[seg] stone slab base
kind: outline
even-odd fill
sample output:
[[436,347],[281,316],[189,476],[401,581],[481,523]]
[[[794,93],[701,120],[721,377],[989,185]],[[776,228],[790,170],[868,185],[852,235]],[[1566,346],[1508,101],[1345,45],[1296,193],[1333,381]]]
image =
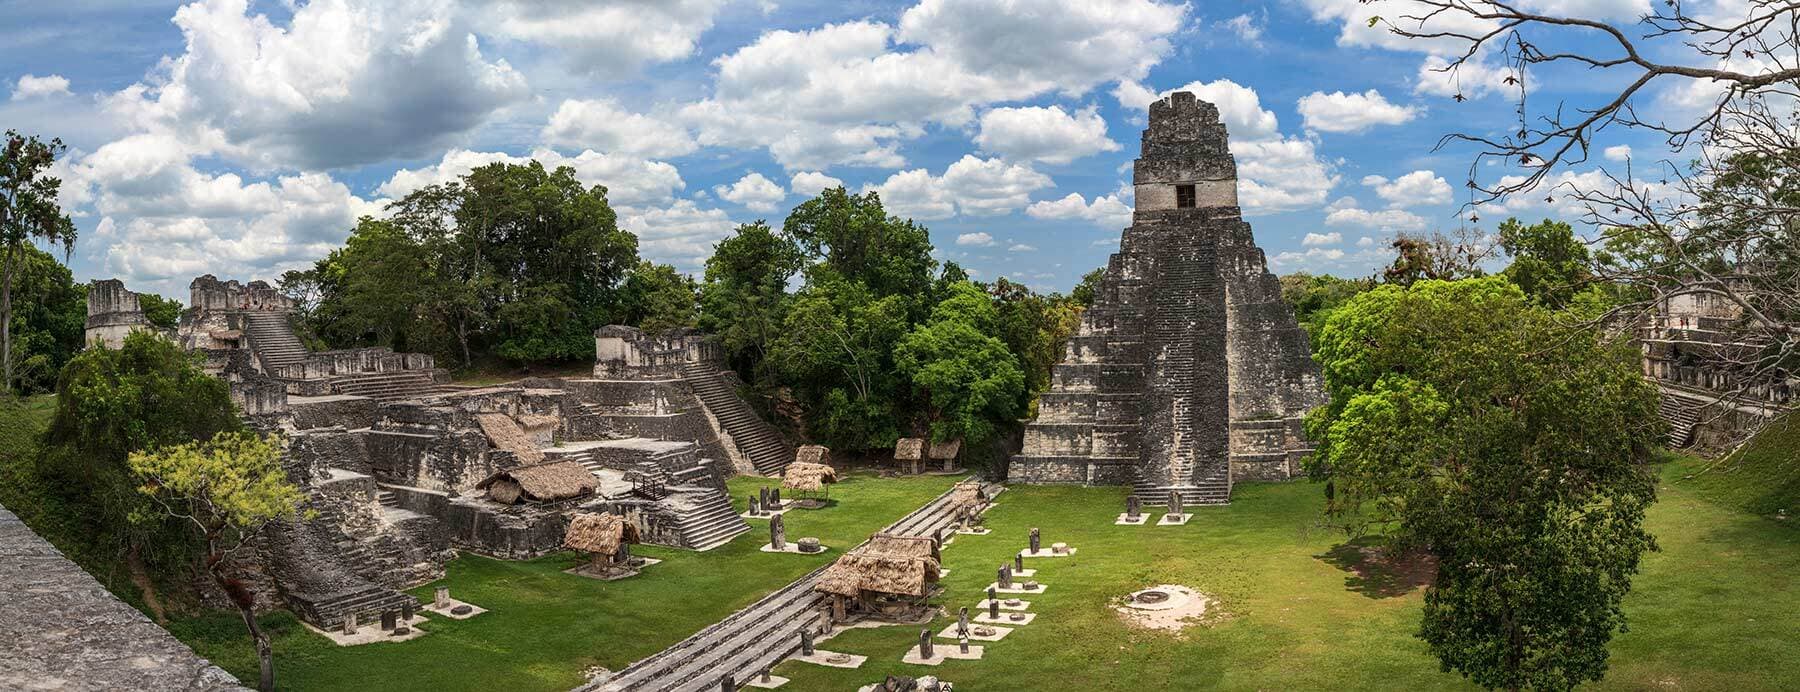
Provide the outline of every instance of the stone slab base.
[[1025,558],[1056,558],[1072,556],[1077,552],[1078,548],[1070,548],[1067,553],[1056,553],[1050,549],[1041,549],[1037,551],[1023,550],[1018,553]]
[[991,529],[981,528],[983,529],[960,529],[955,532],[958,535],[965,535],[984,536],[992,533]]
[[563,570],[563,573],[601,581],[615,581],[637,576],[642,572],[638,569],[630,569],[598,574],[592,573],[585,570],[585,565]]
[[[1020,626],[1029,624],[1037,617],[1037,613],[1028,613],[1016,611],[1003,612],[999,619],[990,619],[987,612],[984,611],[973,617],[972,621],[984,624],[1012,626]],[[1013,619],[1013,615],[1022,616],[1022,619]]]
[[1121,513],[1115,521],[1115,525],[1124,525],[1137,526],[1146,525],[1150,514],[1144,513],[1140,513],[1137,517],[1133,518],[1127,513]]
[[970,646],[968,653],[962,653],[956,645],[933,645],[933,657],[927,658],[920,655],[919,647],[915,646],[903,657],[902,662],[917,665],[938,665],[948,660],[978,660],[983,657],[984,647],[980,646]]
[[379,621],[362,625],[355,634],[344,634],[341,630],[331,631],[322,630],[310,624],[301,622],[306,628],[327,638],[339,646],[353,646],[381,642],[395,642],[406,641],[424,636],[427,632],[418,628],[418,625],[429,620],[425,617],[415,614],[413,618],[405,623],[410,629],[407,634],[395,636],[389,631],[381,629]]
[[1028,568],[1028,569],[1015,570],[1012,574],[1016,578],[1027,578],[1035,576],[1038,570]]
[[849,659],[844,662],[833,662],[827,659],[838,655],[837,653],[816,648],[811,656],[796,655],[789,659],[830,667],[852,669],[858,668],[867,660],[866,656],[850,654],[842,654]]
[[1044,593],[1047,589],[1047,585],[1041,583],[1034,589],[1026,589],[1018,584],[1008,587],[1003,588],[997,582],[989,584],[987,588],[993,588],[997,594],[1039,594]]
[[740,518],[748,520],[754,519],[767,520],[774,516],[785,514],[794,508],[789,507],[785,507],[779,510],[767,511],[753,515],[747,512],[739,514]]
[[[994,633],[985,635],[974,632],[975,628],[972,624],[968,638],[972,641],[983,641],[988,642],[999,641],[1012,632],[1012,628],[995,626],[990,628]],[[936,635],[940,638],[955,641],[959,640],[957,624],[953,623]]]
[[1165,514],[1158,520],[1157,525],[1162,526],[1184,525],[1189,522],[1193,515],[1189,513],[1183,513],[1181,514]]
[[812,553],[803,553],[796,542],[787,542],[783,548],[778,550],[767,544],[761,546],[759,551],[767,553],[782,553],[812,555],[824,554],[830,550],[827,546],[821,545],[819,551]]
[[[476,605],[451,598],[446,606],[442,610],[431,604],[422,606],[423,610],[457,620],[465,620],[487,612],[487,609]],[[451,610],[460,605],[466,605],[471,608],[470,612],[462,615],[453,614]]]
[[768,681],[763,681],[760,676],[753,677],[750,681],[745,684],[749,687],[764,689],[773,689],[778,688],[790,682],[790,679],[783,677],[774,675],[770,675]]
[[[1005,602],[1010,599],[998,599],[998,606],[1000,610],[1007,611],[1018,611],[1027,610],[1030,606],[1032,602],[1021,600],[1017,606],[1010,606]],[[977,605],[974,610],[986,611],[989,607],[989,603],[988,599],[982,599]]]

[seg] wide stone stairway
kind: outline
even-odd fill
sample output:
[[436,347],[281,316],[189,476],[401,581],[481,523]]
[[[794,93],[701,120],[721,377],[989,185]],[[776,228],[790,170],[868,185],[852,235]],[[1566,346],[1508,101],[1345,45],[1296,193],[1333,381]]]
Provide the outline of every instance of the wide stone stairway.
[[[722,689],[721,680],[728,676],[735,682],[748,682],[754,673],[781,661],[798,650],[800,630],[817,626],[825,597],[813,589],[819,576],[826,568],[822,567],[715,624],[650,657],[637,661],[608,679],[584,685],[580,690],[610,692],[700,692]],[[912,536],[929,536],[957,522],[952,492],[945,493],[886,528],[883,532]]]
[[361,396],[384,401],[405,399],[452,390],[456,387],[437,382],[435,372],[426,370],[396,370],[392,371],[339,376],[332,380],[332,389],[339,394]]
[[761,419],[737,394],[733,386],[716,366],[710,363],[690,363],[682,364],[682,375],[692,386],[696,394],[731,439],[732,443],[750,462],[757,473],[767,476],[779,476],[795,458],[795,451],[771,425]]
[[309,351],[293,331],[287,314],[283,312],[245,312],[246,331],[265,372],[271,373],[284,366],[304,361]]
[[[1188,241],[1177,256],[1160,261],[1161,278],[1153,297],[1153,315],[1148,336],[1158,355],[1153,359],[1153,375],[1146,380],[1151,389],[1167,392],[1169,437],[1187,443],[1170,445],[1167,459],[1149,459],[1140,467],[1133,492],[1144,505],[1166,505],[1172,493],[1179,494],[1183,505],[1226,504],[1230,498],[1230,483],[1225,441],[1216,431],[1201,430],[1195,422],[1222,430],[1226,414],[1225,400],[1222,316],[1207,320],[1208,312],[1222,312],[1223,292],[1218,278],[1216,254],[1210,248]],[[1214,361],[1201,364],[1202,357]]]

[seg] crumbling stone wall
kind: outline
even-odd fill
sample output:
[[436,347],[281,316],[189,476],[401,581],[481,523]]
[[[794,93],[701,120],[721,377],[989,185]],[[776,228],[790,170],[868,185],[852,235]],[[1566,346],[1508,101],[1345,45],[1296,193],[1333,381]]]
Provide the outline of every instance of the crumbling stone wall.
[[87,315],[85,325],[85,342],[88,347],[102,345],[116,349],[121,347],[126,336],[135,331],[162,331],[149,321],[141,308],[138,295],[126,289],[122,281],[114,279],[92,281],[89,285],[87,295]]

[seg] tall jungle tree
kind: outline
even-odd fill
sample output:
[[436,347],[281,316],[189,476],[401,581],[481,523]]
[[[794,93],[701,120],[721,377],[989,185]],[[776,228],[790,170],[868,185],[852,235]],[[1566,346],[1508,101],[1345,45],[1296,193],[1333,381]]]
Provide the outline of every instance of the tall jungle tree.
[[63,246],[65,253],[72,252],[77,233],[69,216],[57,205],[62,180],[45,174],[56,158],[67,150],[59,138],[45,143],[35,136],[25,137],[10,129],[5,135],[4,149],[0,149],[0,253],[4,254],[0,261],[0,391],[12,391],[15,383],[15,355],[13,339],[13,291],[15,275],[23,261],[24,249],[34,242],[40,241]]
[[1643,553],[1656,545],[1643,526],[1645,510],[1655,501],[1655,483],[1646,466],[1658,443],[1656,390],[1639,375],[1637,351],[1628,342],[1565,326],[1570,321],[1533,302],[1503,277],[1383,286],[1357,296],[1332,314],[1321,330],[1315,350],[1329,392],[1329,403],[1308,415],[1307,431],[1319,448],[1307,463],[1312,477],[1327,482],[1328,515],[1352,532],[1374,531],[1398,549],[1423,549],[1437,558],[1436,578],[1427,591],[1419,635],[1443,665],[1490,689],[1563,689],[1601,678],[1607,667],[1607,643],[1625,623],[1621,605]]

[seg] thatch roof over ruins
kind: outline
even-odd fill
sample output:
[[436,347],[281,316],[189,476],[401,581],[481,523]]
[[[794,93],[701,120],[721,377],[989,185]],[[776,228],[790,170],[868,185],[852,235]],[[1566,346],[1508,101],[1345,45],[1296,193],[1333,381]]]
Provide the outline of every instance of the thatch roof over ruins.
[[921,597],[926,596],[930,585],[939,579],[939,564],[928,557],[909,557],[894,555],[854,552],[842,556],[822,573],[816,582],[815,591],[854,597],[870,592]]
[[616,555],[623,544],[638,544],[641,540],[638,528],[618,515],[595,513],[581,513],[574,515],[567,529],[563,543],[565,548],[601,555]]
[[507,505],[522,500],[541,502],[553,502],[591,495],[598,490],[598,481],[591,472],[575,461],[566,459],[518,467],[497,472],[477,484],[476,489],[488,490],[489,498]]
[[503,413],[478,413],[473,416],[484,435],[494,447],[511,453],[523,465],[534,465],[545,460],[543,453],[512,417]]
[[821,490],[825,484],[837,482],[837,476],[834,468],[823,464],[796,461],[788,466],[784,473],[782,488],[811,492]]
[[932,557],[933,549],[933,540],[926,536],[908,536],[886,533],[878,533],[871,536],[867,543],[853,551],[864,554],[876,554],[900,557]]
[[956,458],[961,450],[962,440],[960,438],[944,442],[931,442],[929,448],[929,458],[936,460],[951,460]]
[[796,463],[824,464],[829,454],[829,448],[822,445],[804,445],[797,450],[796,459]]
[[951,503],[952,507],[981,507],[986,501],[983,485],[978,481],[963,481],[953,487]]
[[910,461],[921,459],[924,449],[924,438],[900,438],[895,445],[895,459]]

